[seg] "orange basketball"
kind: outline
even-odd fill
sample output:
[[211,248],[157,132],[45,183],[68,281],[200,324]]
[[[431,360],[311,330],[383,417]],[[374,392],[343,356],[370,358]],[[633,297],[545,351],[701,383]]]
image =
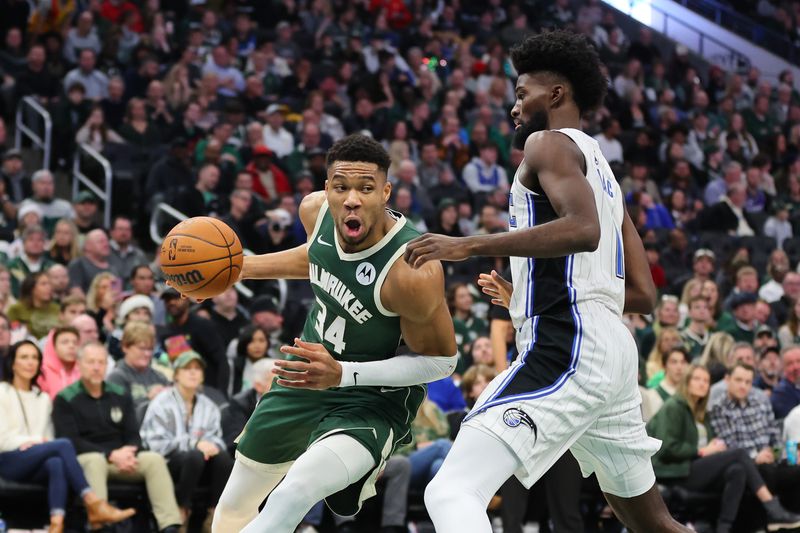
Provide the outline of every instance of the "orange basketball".
[[186,296],[198,299],[205,299],[217,296],[233,285],[241,273],[243,261],[243,248],[236,234],[229,226],[217,219],[209,217],[194,217],[181,222],[175,226],[163,240],[160,255],[161,268],[166,278],[176,290]]

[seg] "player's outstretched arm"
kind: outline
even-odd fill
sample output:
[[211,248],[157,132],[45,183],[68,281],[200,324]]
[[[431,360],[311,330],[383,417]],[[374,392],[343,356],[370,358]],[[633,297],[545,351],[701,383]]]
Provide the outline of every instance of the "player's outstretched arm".
[[[309,278],[308,243],[303,244],[288,250],[260,255],[244,257],[242,272],[240,280],[253,279],[305,279]],[[309,238],[313,232],[319,211],[325,200],[325,195],[323,191],[319,191],[307,195],[302,201],[299,207],[299,216]]]
[[656,305],[657,293],[652,277],[642,242],[635,227],[626,210],[624,216],[622,227],[625,275],[625,296],[624,313],[650,314]]
[[543,131],[531,135],[526,142],[524,150],[524,161],[528,174],[537,176],[539,184],[559,217],[548,223],[512,232],[457,238],[431,234],[425,235],[409,243],[405,256],[406,261],[416,269],[431,260],[461,260],[474,256],[506,257],[511,256],[544,258],[561,257],[577,253],[594,251],[598,245],[600,237],[600,227],[594,200],[594,194],[585,177],[583,154],[570,138],[558,132]]

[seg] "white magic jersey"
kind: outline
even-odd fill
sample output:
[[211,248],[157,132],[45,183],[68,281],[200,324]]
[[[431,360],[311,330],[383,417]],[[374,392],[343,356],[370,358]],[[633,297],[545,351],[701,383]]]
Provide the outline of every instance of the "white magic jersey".
[[[511,301],[510,314],[517,330],[524,338],[531,329],[522,326],[528,321],[541,314],[559,312],[588,301],[601,303],[616,315],[621,316],[625,298],[624,265],[624,253],[622,241],[622,227],[624,208],[622,192],[596,141],[580,130],[565,128],[558,131],[570,137],[584,154],[587,180],[593,190],[601,232],[598,248],[593,252],[578,253],[564,258],[541,259],[522,257],[510,257],[514,289]],[[530,190],[521,184],[519,177],[525,170],[524,163],[517,170],[512,184],[509,205],[510,231],[531,227],[554,220],[557,216],[545,195]],[[518,339],[518,346],[527,346],[529,338]]]

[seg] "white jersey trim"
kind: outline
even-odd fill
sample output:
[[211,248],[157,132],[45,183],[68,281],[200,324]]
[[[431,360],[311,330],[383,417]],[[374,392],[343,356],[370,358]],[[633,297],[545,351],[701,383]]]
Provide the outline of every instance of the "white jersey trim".
[[390,270],[394,264],[405,252],[408,243],[404,243],[399,247],[383,267],[376,280],[374,288],[374,301],[377,308],[383,315],[390,317],[396,317],[400,315],[389,310],[382,304],[381,296],[380,295],[383,283],[387,277]]
[[320,207],[317,216],[314,227],[312,233],[307,241],[309,245],[315,240],[319,232],[324,216],[328,209],[328,203],[326,199]]

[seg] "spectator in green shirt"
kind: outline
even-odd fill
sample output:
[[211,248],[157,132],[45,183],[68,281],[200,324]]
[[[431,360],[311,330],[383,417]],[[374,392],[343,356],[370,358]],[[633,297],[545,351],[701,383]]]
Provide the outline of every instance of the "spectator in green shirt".
[[464,355],[470,353],[472,344],[477,338],[488,334],[488,322],[474,315],[472,311],[474,300],[467,284],[463,283],[457,283],[449,287],[447,294],[447,300],[453,319],[457,343],[462,356],[459,360],[455,373],[462,374],[466,369]]

